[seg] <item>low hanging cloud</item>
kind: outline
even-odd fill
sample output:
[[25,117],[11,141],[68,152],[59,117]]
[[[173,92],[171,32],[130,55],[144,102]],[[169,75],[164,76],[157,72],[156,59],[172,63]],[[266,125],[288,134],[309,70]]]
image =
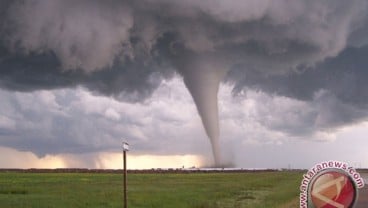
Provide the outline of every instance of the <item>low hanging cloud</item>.
[[[299,0],[292,1],[250,0],[245,1],[235,0],[225,2],[213,0],[196,1],[162,0],[109,0],[105,1],[91,0],[51,0],[46,2],[39,0],[5,0],[0,3],[0,88],[10,91],[32,92],[38,90],[83,87],[99,95],[111,96],[121,101],[134,102],[144,102],[166,81],[180,74],[193,97],[208,136],[216,141],[219,133],[217,121],[217,100],[218,84],[222,80],[231,85],[234,96],[253,91],[260,91],[270,96],[279,96],[305,103],[311,109],[320,109],[314,114],[309,112],[301,114],[300,125],[291,126],[280,121],[260,122],[263,126],[293,135],[305,135],[353,124],[368,119],[366,114],[368,99],[366,89],[368,74],[365,69],[368,64],[366,57],[368,48],[368,2],[364,0],[343,1]],[[103,113],[109,119],[116,120],[123,119],[112,108]],[[0,119],[0,123],[10,129],[14,124],[4,114]],[[212,93],[207,99],[201,99],[206,91]],[[219,143],[213,141],[214,151]]]

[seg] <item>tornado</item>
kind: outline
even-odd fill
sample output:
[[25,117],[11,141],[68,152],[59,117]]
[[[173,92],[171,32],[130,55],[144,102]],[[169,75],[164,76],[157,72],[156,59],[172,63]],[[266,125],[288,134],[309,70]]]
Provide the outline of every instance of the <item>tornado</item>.
[[218,98],[218,93],[221,81],[227,72],[227,68],[222,63],[217,60],[205,58],[201,59],[197,58],[192,58],[179,65],[180,72],[183,77],[183,80],[193,99],[203,124],[206,133],[211,142],[214,164],[217,167],[222,166],[222,160],[220,146],[220,132],[219,121]]

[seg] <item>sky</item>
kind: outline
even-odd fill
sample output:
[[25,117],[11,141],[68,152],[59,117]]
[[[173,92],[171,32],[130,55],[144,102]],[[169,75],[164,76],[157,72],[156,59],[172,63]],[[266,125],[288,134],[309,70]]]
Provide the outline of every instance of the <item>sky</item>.
[[356,167],[368,167],[367,135],[368,131],[368,71],[368,2],[364,0],[279,0],[234,0],[230,1],[208,0],[199,1],[155,0],[49,0],[2,0],[0,6],[0,168],[122,168],[122,141],[130,143],[128,168],[174,168],[219,165],[246,168],[309,168],[317,163],[328,160],[345,161]]

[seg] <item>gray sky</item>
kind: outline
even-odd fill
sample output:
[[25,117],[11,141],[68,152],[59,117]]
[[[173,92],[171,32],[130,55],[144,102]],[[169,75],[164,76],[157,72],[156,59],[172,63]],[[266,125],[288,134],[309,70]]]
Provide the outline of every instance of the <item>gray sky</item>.
[[[9,158],[31,158],[36,167],[41,160],[64,161],[64,166],[106,167],[110,165],[99,165],[103,154],[117,154],[122,138],[127,138],[133,149],[131,153],[136,157],[143,155],[172,157],[178,162],[178,156],[201,158],[201,164],[211,163],[211,145],[202,124],[201,117],[205,120],[208,103],[215,103],[210,99],[193,101],[192,96],[201,95],[204,79],[222,78],[218,96],[220,139],[224,160],[238,167],[280,168],[284,167],[307,168],[323,160],[344,160],[356,166],[368,167],[366,145],[368,95],[367,91],[368,19],[368,3],[364,0],[343,1],[299,0],[291,1],[283,0],[276,2],[267,0],[227,1],[191,1],[143,0],[135,1],[61,0],[43,1],[39,0],[11,1],[0,2],[0,146]],[[0,159],[0,167],[29,167],[18,161]],[[197,163],[193,160],[185,164]],[[210,127],[205,125],[208,134]]]

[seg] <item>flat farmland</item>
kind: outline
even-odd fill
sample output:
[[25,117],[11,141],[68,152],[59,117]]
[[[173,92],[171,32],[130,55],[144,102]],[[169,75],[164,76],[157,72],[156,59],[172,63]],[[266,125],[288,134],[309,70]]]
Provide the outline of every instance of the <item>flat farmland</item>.
[[[293,171],[258,171],[254,172],[191,172],[165,173],[128,173],[128,208],[235,208],[250,207],[255,208],[259,207],[294,208],[299,206],[299,187],[303,172]],[[82,207],[123,207],[123,177],[121,173],[90,172],[78,173],[44,173],[16,172],[0,172],[0,208],[20,207],[49,208]]]

